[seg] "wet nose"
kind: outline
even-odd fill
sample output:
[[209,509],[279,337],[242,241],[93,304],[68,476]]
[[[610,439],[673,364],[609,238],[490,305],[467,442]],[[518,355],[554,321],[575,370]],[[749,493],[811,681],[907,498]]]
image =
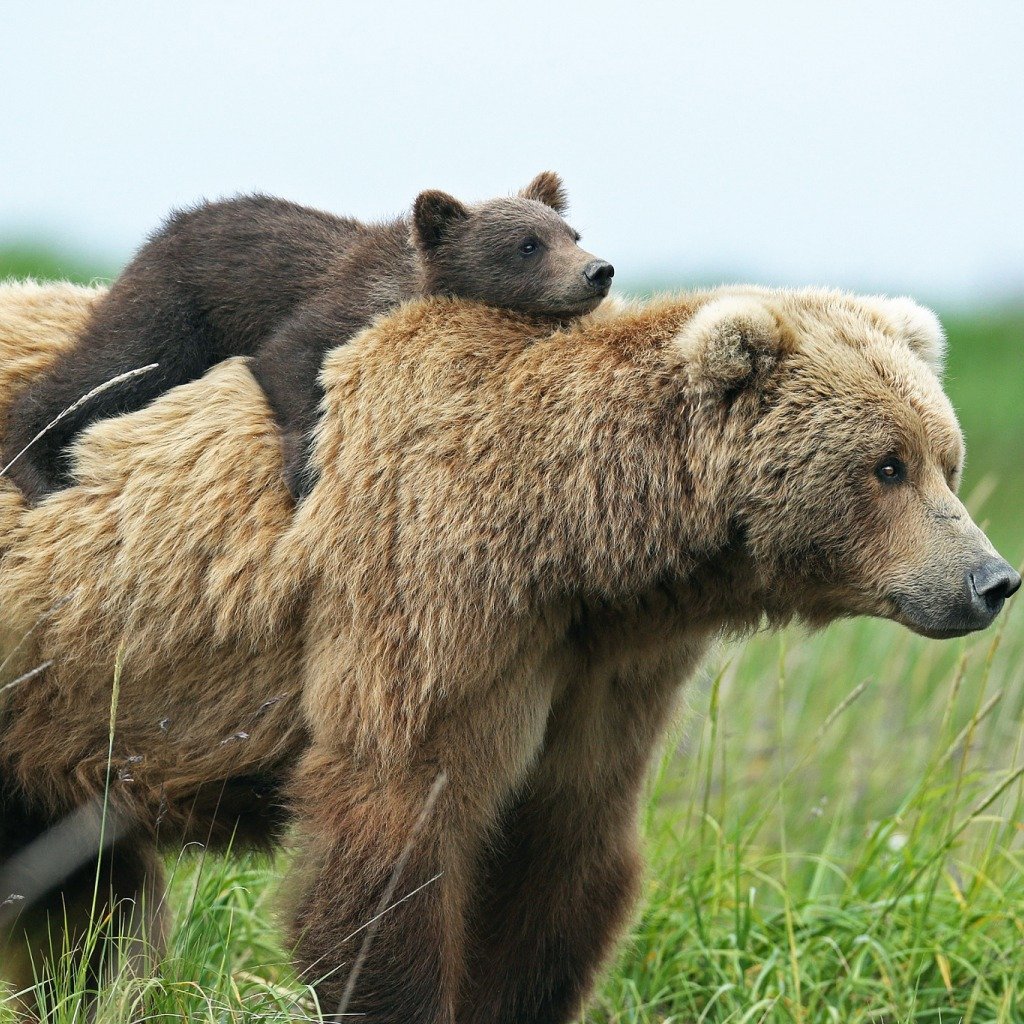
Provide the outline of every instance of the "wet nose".
[[993,617],[1000,611],[1006,599],[1012,596],[1021,587],[1021,575],[1007,562],[1003,558],[995,557],[987,560],[971,572],[970,577],[973,604],[978,612]]
[[604,260],[593,260],[584,267],[583,273],[588,282],[595,288],[608,288],[614,275],[614,266]]

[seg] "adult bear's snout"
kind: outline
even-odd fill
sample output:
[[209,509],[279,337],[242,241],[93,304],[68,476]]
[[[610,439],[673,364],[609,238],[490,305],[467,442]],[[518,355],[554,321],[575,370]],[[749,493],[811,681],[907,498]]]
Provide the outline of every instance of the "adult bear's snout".
[[969,574],[972,604],[979,617],[988,617],[989,621],[998,614],[1006,600],[1019,590],[1021,583],[1021,576],[1010,564],[1000,557],[996,556],[986,559]]
[[958,570],[945,576],[944,581],[933,572],[919,578],[893,595],[898,611],[897,618],[914,631],[933,639],[945,639],[962,636],[988,627],[1001,611],[1005,603],[1021,586],[1021,576],[1011,565],[994,552],[985,552],[972,568]]

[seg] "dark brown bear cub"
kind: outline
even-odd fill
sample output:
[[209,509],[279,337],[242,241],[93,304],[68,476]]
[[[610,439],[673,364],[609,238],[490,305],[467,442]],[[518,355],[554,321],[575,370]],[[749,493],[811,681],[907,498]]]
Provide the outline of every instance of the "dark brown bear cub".
[[[465,297],[532,314],[570,319],[592,311],[609,291],[614,268],[578,247],[579,235],[562,219],[567,200],[559,176],[544,171],[518,195],[467,206],[438,190],[419,194],[410,217],[370,225],[262,195],[209,203],[173,215],[126,266],[71,351],[20,396],[11,410],[3,461],[10,475],[33,501],[71,482],[66,450],[79,432],[96,419],[137,410],[167,390],[202,375],[213,364],[234,355],[254,356],[252,368],[283,430],[286,480],[293,494],[300,499],[314,482],[307,468],[306,443],[316,423],[322,391],[317,377],[326,351],[346,341],[382,313],[413,297],[431,294]],[[33,443],[48,424],[93,389],[134,368],[154,363],[158,369],[112,386],[77,407]]]

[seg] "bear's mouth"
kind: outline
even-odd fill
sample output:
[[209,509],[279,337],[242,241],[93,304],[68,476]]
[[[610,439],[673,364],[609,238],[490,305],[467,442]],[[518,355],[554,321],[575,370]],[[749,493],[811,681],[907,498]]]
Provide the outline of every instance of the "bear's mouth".
[[919,635],[929,639],[940,640],[956,639],[984,629],[990,624],[991,619],[970,621],[960,616],[943,619],[936,616],[929,610],[915,608],[913,602],[896,595],[891,595],[890,600],[894,610],[888,617]]
[[610,289],[606,289],[603,291],[589,295],[577,301],[566,308],[563,312],[570,313],[587,312],[596,308],[607,296]]
[[907,627],[917,634],[929,639],[940,640],[945,640],[959,638],[984,628],[976,626],[944,629],[936,629],[907,622],[903,622]]

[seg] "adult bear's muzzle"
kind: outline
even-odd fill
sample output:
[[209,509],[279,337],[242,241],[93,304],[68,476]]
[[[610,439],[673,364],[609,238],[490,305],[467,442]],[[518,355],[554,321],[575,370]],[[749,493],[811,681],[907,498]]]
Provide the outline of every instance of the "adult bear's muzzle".
[[948,579],[950,590],[944,593],[933,585],[912,587],[892,595],[902,622],[917,633],[933,639],[947,639],[965,635],[988,627],[1003,608],[1006,600],[1019,590],[1022,577],[1008,562],[997,554],[986,552],[968,569],[951,573]]

